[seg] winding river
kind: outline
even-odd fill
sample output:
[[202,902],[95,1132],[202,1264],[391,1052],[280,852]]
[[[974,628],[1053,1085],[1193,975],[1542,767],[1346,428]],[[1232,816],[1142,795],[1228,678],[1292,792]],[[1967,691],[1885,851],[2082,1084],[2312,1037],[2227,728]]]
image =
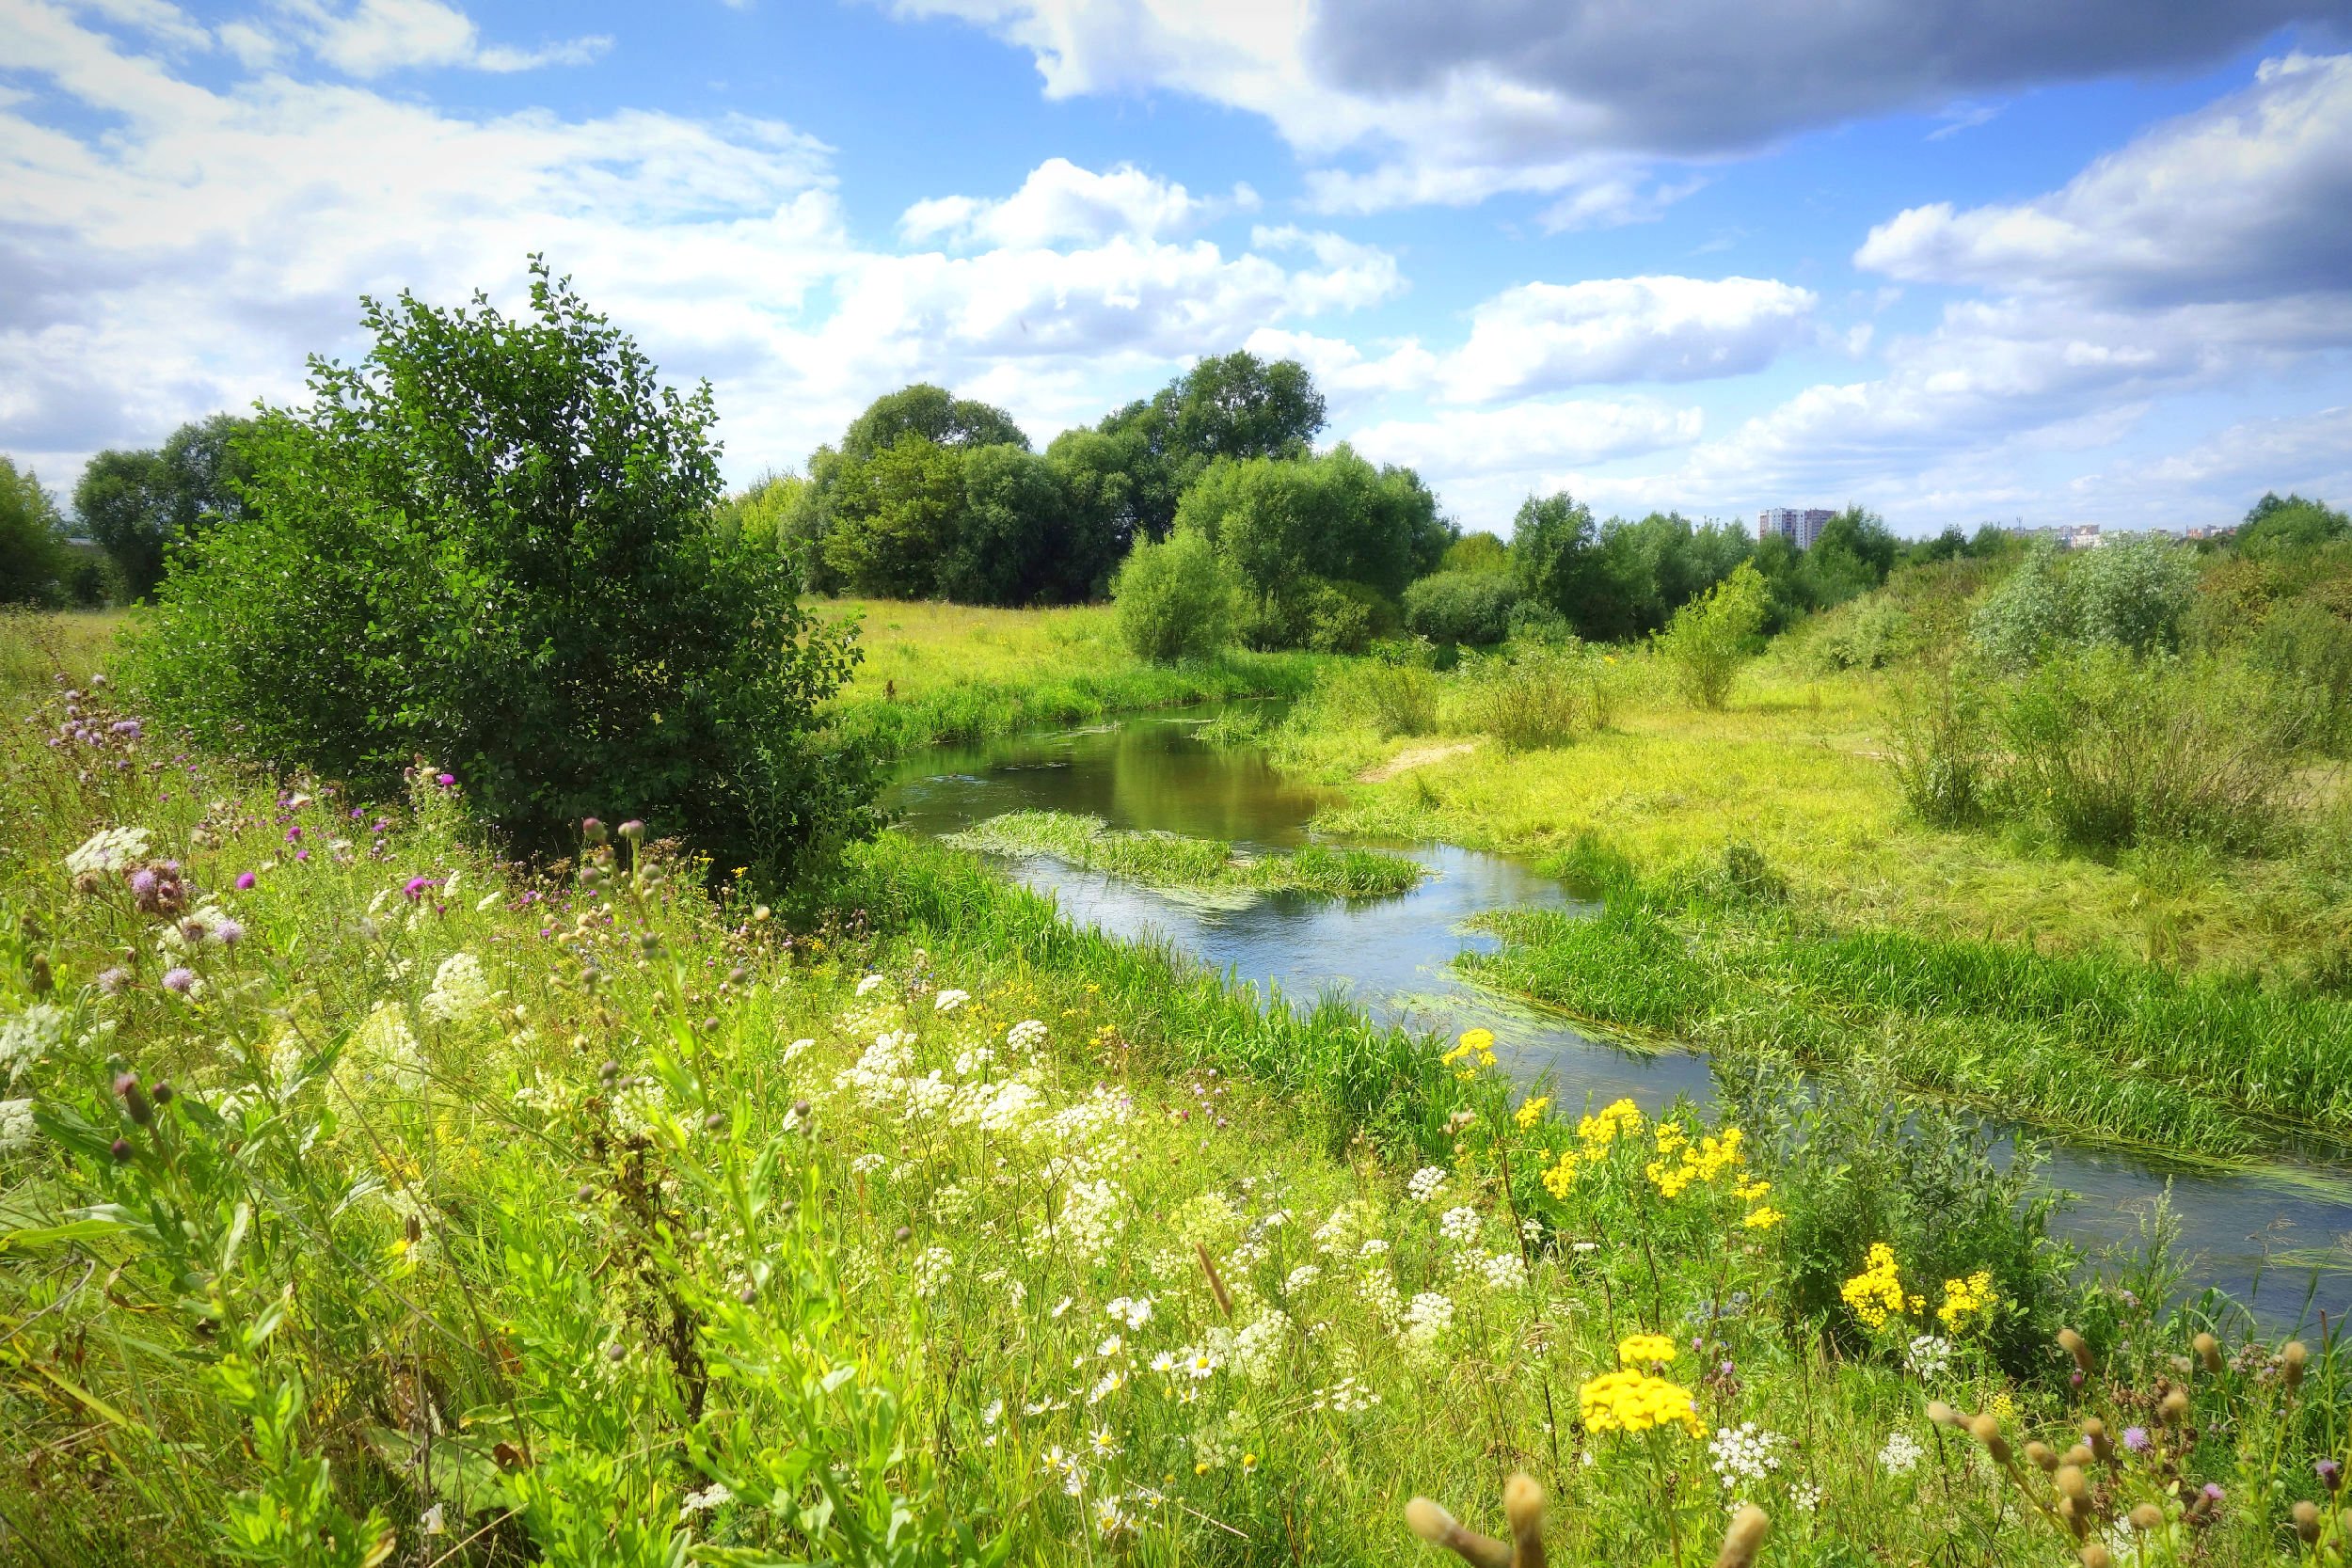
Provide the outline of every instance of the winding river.
[[[1652,1112],[1682,1094],[1705,1103],[1714,1093],[1709,1060],[1700,1052],[1629,1050],[1585,1035],[1559,1015],[1502,1001],[1456,978],[1451,960],[1493,940],[1464,927],[1471,915],[1502,908],[1577,908],[1559,883],[1515,859],[1442,845],[1400,846],[1433,873],[1412,893],[1351,904],[1288,894],[1216,901],[1150,888],[1039,856],[1009,863],[1021,882],[1054,896],[1068,918],[1124,937],[1158,936],[1235,980],[1299,1001],[1336,992],[1385,1022],[1448,1034],[1480,1023],[1495,1030],[1503,1062],[1521,1079],[1551,1078],[1564,1107],[1629,1096]],[[1009,810],[1039,809],[1092,814],[1120,828],[1165,831],[1263,849],[1298,846],[1326,795],[1280,775],[1254,752],[1210,748],[1193,735],[1214,708],[1128,716],[1089,727],[927,752],[902,762],[884,802],[909,831],[941,836]],[[2352,1170],[2283,1162],[2223,1174],[2041,1132],[2046,1181],[2075,1196],[2052,1229],[2090,1246],[2137,1238],[2139,1215],[2169,1182],[2184,1251],[2194,1257],[2193,1282],[2224,1290],[2273,1329],[2292,1329],[2321,1308],[2333,1320],[2352,1308]],[[2329,1267],[2286,1266],[2276,1259],[2285,1251],[2333,1255]]]

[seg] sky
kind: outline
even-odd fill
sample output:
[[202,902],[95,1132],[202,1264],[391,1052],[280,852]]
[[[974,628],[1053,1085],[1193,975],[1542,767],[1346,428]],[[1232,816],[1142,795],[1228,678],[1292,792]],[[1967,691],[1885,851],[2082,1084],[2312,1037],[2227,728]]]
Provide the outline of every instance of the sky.
[[2233,522],[2266,489],[2352,499],[2352,0],[676,0],[540,6],[423,0],[0,0],[0,450],[64,495],[92,451],[157,445],[183,420],[304,398],[307,356],[358,357],[361,294],[519,305],[533,251],[641,342],[670,380],[712,384],[730,483],[798,467],[875,395],[920,379],[1006,407],[1039,444],[1158,388],[1196,358],[1242,347],[1307,363],[1330,401],[1326,440],[1419,469],[1463,528],[1503,531],[1525,497],[1566,489],[1603,515],[1668,510],[1752,523],[1763,507],[1867,505],[1907,535],[1993,521],[2180,529]]

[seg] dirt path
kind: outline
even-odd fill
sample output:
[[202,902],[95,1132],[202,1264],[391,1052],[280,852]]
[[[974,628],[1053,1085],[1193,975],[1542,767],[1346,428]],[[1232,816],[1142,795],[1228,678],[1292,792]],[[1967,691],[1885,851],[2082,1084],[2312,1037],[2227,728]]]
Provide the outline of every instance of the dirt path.
[[1387,762],[1366,769],[1356,776],[1356,783],[1384,783],[1406,771],[1464,754],[1476,749],[1477,740],[1463,740],[1454,742],[1431,744],[1407,748]]

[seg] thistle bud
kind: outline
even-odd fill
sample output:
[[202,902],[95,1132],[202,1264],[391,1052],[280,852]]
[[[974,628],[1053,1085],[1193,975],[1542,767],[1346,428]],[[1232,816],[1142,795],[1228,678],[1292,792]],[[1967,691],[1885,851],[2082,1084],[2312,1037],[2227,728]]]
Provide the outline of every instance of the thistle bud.
[[2153,1503],[2142,1502],[2132,1509],[2128,1516],[2130,1524],[2135,1529],[2144,1532],[2158,1528],[2163,1521],[2162,1511]]
[[2292,1506],[2291,1517],[2296,1536],[2306,1546],[2317,1543],[2320,1531],[2319,1511],[2314,1503],[2309,1500],[2299,1500]]
[[1769,1517],[1761,1508],[1752,1504],[1742,1507],[1732,1520],[1714,1568],[1751,1568],[1769,1531]]
[[158,1107],[168,1105],[176,1097],[176,1091],[168,1082],[158,1082],[152,1089],[152,1100]]
[[913,1233],[911,1227],[902,1225],[897,1227],[894,1233],[894,1240],[902,1245],[910,1241]]
[[592,816],[582,819],[581,832],[583,840],[590,845],[601,845],[608,841],[607,826],[597,817]]
[[1962,1431],[1966,1430],[1968,1425],[1967,1418],[1949,1404],[1940,1401],[1930,1401],[1925,1410],[1931,1423]]
[[1979,1414],[1969,1422],[1968,1429],[1972,1437],[1982,1445],[1996,1464],[2006,1465],[2011,1463],[2012,1455],[2010,1445],[2000,1431],[1997,1420],[1991,1414]]
[[2106,1545],[2094,1542],[2087,1544],[2080,1548],[2079,1559],[2084,1568],[2111,1568],[2112,1559]]
[[626,1346],[615,1340],[606,1346],[605,1354],[609,1361],[617,1363],[627,1358],[628,1352]]
[[2217,1375],[2223,1370],[2224,1363],[2217,1341],[2212,1334],[2201,1332],[2194,1338],[2192,1342],[2195,1353],[2207,1373]]
[[645,824],[641,820],[632,818],[622,823],[617,830],[620,837],[633,844],[642,843],[645,833]]
[[2026,1460],[2046,1473],[2055,1471],[2058,1466],[2058,1455],[2047,1445],[2038,1440],[2027,1442],[2024,1450]]
[[738,1294],[742,1304],[748,1306],[755,1305],[759,1297],[756,1284],[746,1283]]
[[2289,1342],[2282,1348],[2281,1366],[2285,1390],[2291,1394],[2297,1390],[2306,1373],[2309,1358],[2309,1350],[2303,1342],[2297,1340]]
[[723,1132],[726,1125],[726,1117],[723,1112],[714,1111],[706,1116],[703,1124],[707,1132]]
[[2089,1490],[2085,1472],[2078,1466],[2069,1465],[2058,1467],[2055,1473],[2055,1482],[2059,1494],[2080,1505],[2089,1503]]
[[126,1071],[117,1075],[113,1085],[116,1094],[123,1100],[126,1113],[135,1123],[141,1126],[151,1125],[153,1118],[152,1107],[143,1090],[135,1074]]
[[2061,1496],[2057,1499],[2056,1512],[2059,1519],[2077,1542],[2083,1541],[2087,1534],[2087,1507],[2070,1496]]
[[119,1137],[110,1145],[110,1154],[117,1164],[128,1164],[135,1157],[133,1148],[128,1140]]
[[2072,1356],[2078,1370],[2087,1378],[2092,1370],[2091,1354],[2088,1343],[2080,1334],[2071,1327],[2060,1327],[2056,1337],[2058,1344]]
[[2115,1462],[2114,1444],[2102,1420],[2092,1418],[2085,1420],[2083,1427],[2085,1440],[2100,1462],[2111,1464]]
[[2159,1415],[2166,1425],[2178,1426],[2185,1422],[2189,1407],[2189,1402],[2185,1392],[2175,1388],[2164,1397],[2159,1406]]

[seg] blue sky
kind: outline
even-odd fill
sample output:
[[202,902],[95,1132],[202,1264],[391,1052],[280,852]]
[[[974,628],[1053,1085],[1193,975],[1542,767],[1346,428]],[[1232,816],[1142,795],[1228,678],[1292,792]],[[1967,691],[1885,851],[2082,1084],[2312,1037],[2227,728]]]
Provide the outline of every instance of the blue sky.
[[542,250],[679,379],[713,382],[732,481],[796,466],[877,392],[925,378],[1009,407],[1039,442],[1160,385],[1192,357],[1241,346],[1304,358],[1331,398],[1329,438],[1422,470],[1459,522],[1502,530],[1523,496],[1566,487],[1602,511],[1749,518],[1763,506],[1870,504],[1906,533],[1991,519],[2179,528],[2231,520],[2265,488],[2352,494],[2352,0],[1687,0],[1646,8],[1569,0],[744,0],[541,7],[427,0],[271,0],[181,8],[164,0],[0,1],[0,447],[64,490],[93,450],[155,443],[183,418],[300,395],[305,354],[353,354],[361,292],[516,298],[527,251]]

